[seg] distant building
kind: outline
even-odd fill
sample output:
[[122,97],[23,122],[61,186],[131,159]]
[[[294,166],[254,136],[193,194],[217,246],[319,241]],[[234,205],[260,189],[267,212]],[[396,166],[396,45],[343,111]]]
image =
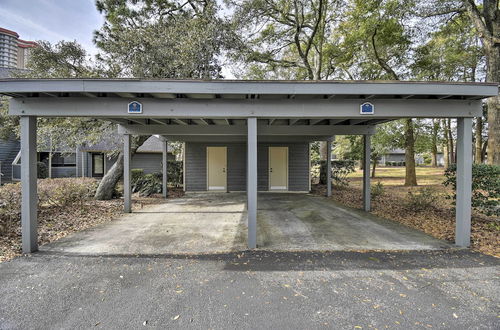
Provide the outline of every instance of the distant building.
[[38,45],[35,42],[18,39],[18,45],[17,64],[17,68],[20,69],[27,69],[27,66],[28,60],[31,54],[31,50]]
[[[384,154],[380,158],[380,165],[385,166],[404,166],[405,160],[405,149],[393,149]],[[426,160],[423,154],[416,154],[415,159],[416,165],[426,165]],[[444,166],[444,160],[442,152],[437,152],[437,166]]]
[[25,70],[32,49],[38,45],[34,42],[20,39],[17,33],[8,29],[0,28],[0,77],[8,77],[12,70]]

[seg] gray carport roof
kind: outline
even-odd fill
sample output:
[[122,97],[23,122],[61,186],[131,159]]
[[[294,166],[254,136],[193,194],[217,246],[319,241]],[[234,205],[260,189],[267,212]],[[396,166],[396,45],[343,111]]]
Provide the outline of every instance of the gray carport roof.
[[[213,141],[230,135],[232,140],[242,140],[246,134],[246,117],[258,117],[260,136],[277,139],[284,136],[312,140],[324,139],[328,136],[346,134],[373,134],[374,125],[399,118],[418,117],[473,117],[481,114],[481,99],[498,94],[498,84],[474,83],[378,81],[311,81],[181,80],[101,79],[0,79],[0,94],[11,96],[11,114],[19,115],[96,117],[121,124],[122,130],[135,134],[161,134],[172,140],[199,140],[201,135]],[[125,107],[132,99],[143,103],[143,114],[128,114]],[[367,100],[376,106],[376,114],[364,115],[359,113],[359,105]]]
[[433,99],[480,99],[498,94],[498,84],[494,83],[433,82],[409,81],[302,81],[267,80],[260,81],[250,80],[171,80],[139,79],[20,79],[13,78],[0,80],[0,93],[16,97],[45,96],[49,97],[60,96],[83,96],[94,97],[109,94],[125,98],[144,97],[165,98],[169,99],[178,98],[208,99],[215,98],[245,99],[250,98],[286,98],[303,97],[330,98],[403,98],[410,99],[414,98]]

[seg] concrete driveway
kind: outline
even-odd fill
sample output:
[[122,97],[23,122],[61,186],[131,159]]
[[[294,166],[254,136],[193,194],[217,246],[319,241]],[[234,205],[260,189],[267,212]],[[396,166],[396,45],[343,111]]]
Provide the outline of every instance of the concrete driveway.
[[[245,193],[206,193],[204,194],[190,194],[182,198],[169,200],[164,204],[151,206],[124,216],[117,220],[70,236],[48,245],[42,246],[42,250],[68,254],[97,255],[146,255],[225,252],[246,250],[246,230]],[[450,244],[433,238],[421,232],[388,220],[381,219],[364,212],[343,207],[326,198],[304,194],[259,193],[258,214],[258,248],[277,251],[284,250],[423,250],[448,248]]]

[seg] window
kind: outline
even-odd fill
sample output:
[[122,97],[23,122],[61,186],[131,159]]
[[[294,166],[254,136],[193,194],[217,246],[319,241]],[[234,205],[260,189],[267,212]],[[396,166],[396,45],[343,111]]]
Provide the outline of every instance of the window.
[[92,176],[95,177],[102,177],[104,174],[104,154],[100,153],[93,153],[92,156]]
[[[76,154],[74,153],[65,153],[55,152],[53,153],[52,154],[52,167],[76,167]],[[46,163],[48,166],[49,162],[49,152],[40,152],[39,155],[39,161]]]

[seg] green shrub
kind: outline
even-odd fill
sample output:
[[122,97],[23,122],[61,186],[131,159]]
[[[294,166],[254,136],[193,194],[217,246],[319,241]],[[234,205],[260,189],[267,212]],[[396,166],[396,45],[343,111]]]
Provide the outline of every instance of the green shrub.
[[[162,184],[162,173],[160,172],[149,174],[144,174],[144,172],[141,168],[132,170],[131,182],[131,186],[132,192],[141,194],[139,195],[145,197],[158,193],[161,193],[163,189]],[[181,186],[183,182],[183,166],[182,162],[178,161],[168,161],[168,171],[167,175],[168,179],[168,184],[177,187]]]
[[412,211],[417,212],[424,210],[427,208],[432,207],[434,202],[436,198],[436,192],[433,188],[429,187],[423,187],[415,191],[409,191],[405,201],[405,205],[407,209]]
[[[478,164],[473,164],[472,169],[472,207],[478,211],[489,216],[500,216],[500,166],[496,165]],[[446,186],[452,186],[454,193],[449,197],[456,201],[456,165],[453,164],[446,169],[445,174],[446,180],[442,183]]]
[[383,195],[385,192],[385,188],[383,184],[380,181],[376,184],[371,186],[371,199],[375,200],[379,197]]
[[168,169],[167,173],[168,177],[168,183],[174,187],[178,187],[182,186],[183,182],[183,162],[181,161],[169,161],[168,164]]
[[157,172],[159,173],[146,174],[139,177],[132,183],[132,192],[137,193],[142,197],[146,197],[156,193],[162,193],[162,172]]
[[144,176],[144,170],[142,169],[132,169],[131,172],[131,182],[132,184],[139,179]]
[[[340,186],[347,186],[349,182],[348,181],[347,176],[355,171],[355,160],[334,160],[331,164],[331,173],[333,184]],[[320,161],[320,182],[326,182],[326,161]]]

